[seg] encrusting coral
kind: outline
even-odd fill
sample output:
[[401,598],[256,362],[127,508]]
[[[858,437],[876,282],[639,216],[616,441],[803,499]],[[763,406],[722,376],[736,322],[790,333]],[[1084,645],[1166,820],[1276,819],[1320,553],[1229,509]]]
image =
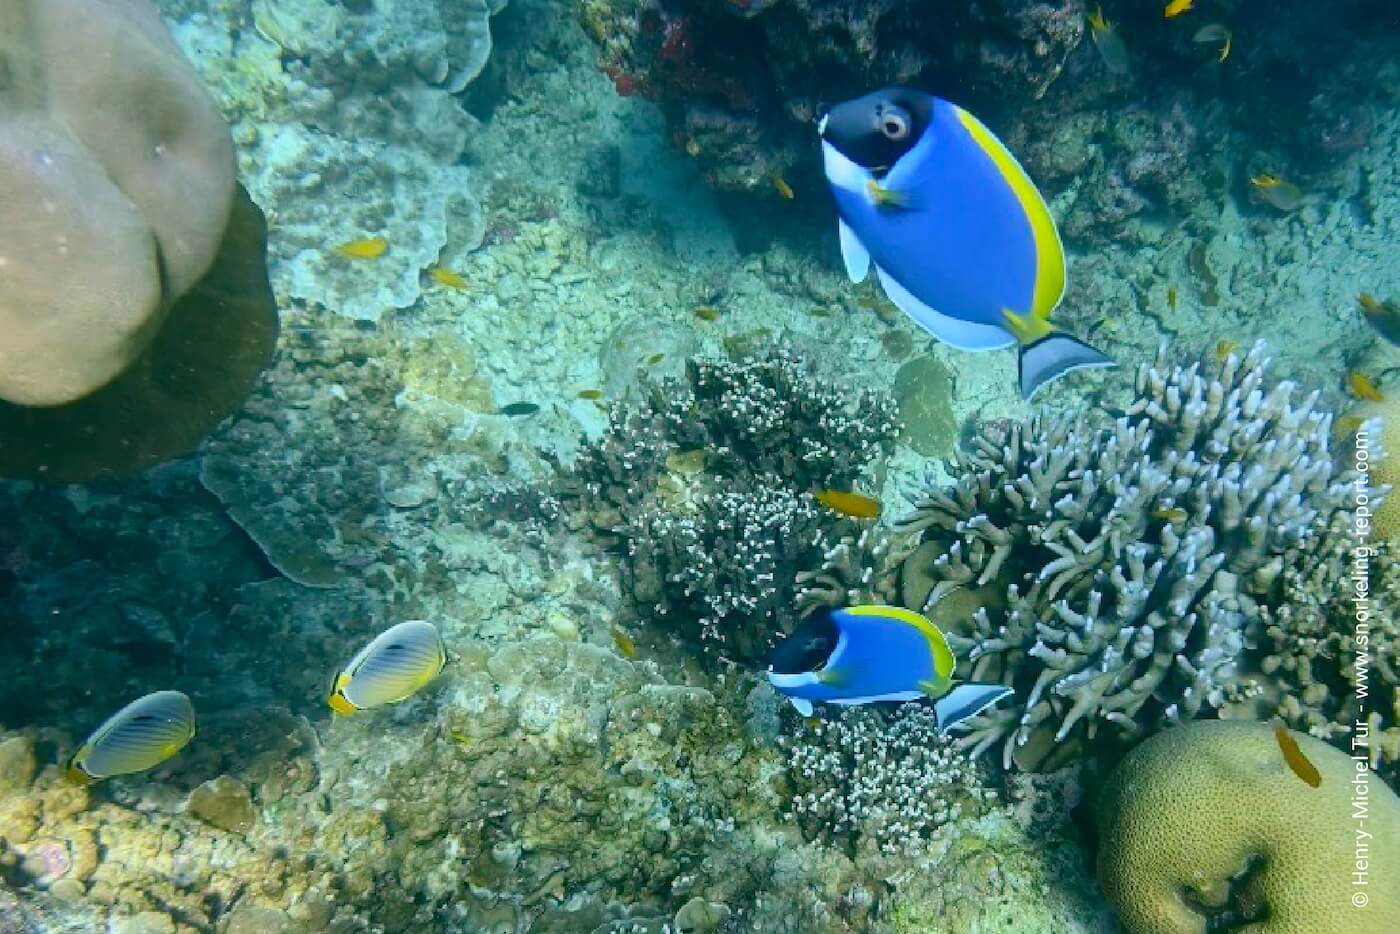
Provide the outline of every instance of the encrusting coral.
[[644,380],[639,403],[614,403],[602,438],[585,446],[572,466],[559,472],[545,495],[522,489],[489,498],[537,504],[548,514],[562,510],[575,524],[586,524],[624,552],[624,585],[643,612],[653,612],[687,639],[710,646],[722,657],[746,663],[761,658],[775,636],[793,628],[793,589],[798,571],[819,561],[824,550],[855,527],[853,522],[817,504],[810,493],[826,487],[847,488],[893,444],[897,431],[894,402],[873,390],[847,392],[813,377],[790,351],[782,347],[736,360],[696,358],[688,362],[685,380]]
[[1392,843],[1400,837],[1400,799],[1346,754],[1306,734],[1290,734],[1322,777],[1316,788],[1292,772],[1269,724],[1206,720],[1170,729],[1148,740],[1131,752],[1112,774],[1099,798],[1096,816],[1100,842],[1098,878],[1130,934],[1203,934],[1228,917],[1229,929],[1271,934],[1312,934],[1323,931],[1371,934],[1393,931],[1400,916],[1400,853]]
[[28,406],[54,406],[84,397],[122,373],[153,340],[169,307],[207,272],[220,245],[234,200],[233,146],[224,122],[148,0],[104,4],[83,0],[0,0],[0,214],[6,218],[5,262],[0,263],[0,400]]
[[[942,625],[962,662],[961,676],[1013,685],[1017,695],[969,722],[965,744],[979,751],[1000,744],[1004,764],[1049,769],[1102,732],[1127,741],[1262,693],[1267,676],[1249,636],[1274,618],[1271,608],[1343,591],[1347,565],[1326,559],[1344,548],[1351,530],[1355,471],[1333,456],[1329,439],[1332,417],[1289,382],[1268,385],[1263,346],[1185,368],[1169,366],[1164,352],[1138,372],[1136,400],[1117,419],[1044,419],[989,427],[957,460],[957,484],[928,495],[885,542],[873,535],[834,547],[822,572],[806,576],[804,605],[876,598],[928,612]],[[1394,682],[1394,672],[1380,669],[1376,680]]]

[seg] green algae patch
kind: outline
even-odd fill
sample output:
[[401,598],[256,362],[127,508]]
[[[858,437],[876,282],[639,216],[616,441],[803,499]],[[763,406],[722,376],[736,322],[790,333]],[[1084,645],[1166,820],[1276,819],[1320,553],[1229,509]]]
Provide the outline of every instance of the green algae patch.
[[893,390],[903,428],[902,438],[920,454],[932,457],[946,457],[952,454],[957,438],[957,422],[952,410],[953,378],[947,367],[932,355],[922,355],[907,362],[897,371]]

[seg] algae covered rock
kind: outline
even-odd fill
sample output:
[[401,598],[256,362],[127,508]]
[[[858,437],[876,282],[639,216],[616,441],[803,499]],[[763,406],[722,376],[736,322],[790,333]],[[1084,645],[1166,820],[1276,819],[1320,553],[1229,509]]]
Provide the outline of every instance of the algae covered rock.
[[1165,731],[1141,744],[1118,766],[1100,795],[1097,818],[1101,847],[1098,859],[1099,880],[1131,934],[1204,934],[1221,917],[1252,922],[1232,929],[1267,934],[1315,934],[1322,931],[1376,934],[1400,929],[1400,852],[1392,844],[1400,838],[1400,800],[1360,761],[1310,735],[1291,734],[1322,777],[1314,789],[1291,771],[1269,724],[1230,721],[1201,721]]
[[903,428],[902,437],[917,451],[925,456],[940,457],[951,454],[957,439],[957,422],[952,412],[953,376],[949,369],[934,355],[923,355],[906,362],[897,372],[894,383],[894,392]]

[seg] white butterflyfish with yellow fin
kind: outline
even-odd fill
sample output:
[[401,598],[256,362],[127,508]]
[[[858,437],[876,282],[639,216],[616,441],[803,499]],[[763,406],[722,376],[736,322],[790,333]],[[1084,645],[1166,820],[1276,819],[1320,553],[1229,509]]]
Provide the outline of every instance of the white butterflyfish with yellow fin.
[[192,739],[196,731],[196,718],[190,699],[181,692],[169,690],[148,694],[132,702],[107,719],[80,745],[67,762],[66,776],[77,783],[86,784],[115,776],[145,771],[173,757]]
[[363,647],[336,676],[328,700],[331,709],[340,714],[350,714],[362,710],[402,701],[413,695],[437,677],[446,663],[446,653],[440,634],[435,626],[425,621],[406,621],[389,628]]

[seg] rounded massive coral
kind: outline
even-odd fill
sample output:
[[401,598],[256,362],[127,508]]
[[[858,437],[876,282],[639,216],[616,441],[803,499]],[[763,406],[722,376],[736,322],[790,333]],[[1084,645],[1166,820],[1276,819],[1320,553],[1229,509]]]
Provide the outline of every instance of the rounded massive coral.
[[27,406],[56,406],[84,397],[122,373],[156,337],[167,309],[206,273],[220,245],[234,199],[232,144],[222,119],[147,0],[0,0],[0,213],[5,233],[0,259],[0,400]]
[[1269,724],[1206,720],[1168,730],[1139,745],[1115,770],[1101,794],[1097,812],[1100,882],[1131,934],[1203,934],[1229,919],[1229,929],[1268,934],[1312,934],[1323,931],[1374,934],[1393,931],[1400,922],[1400,852],[1392,843],[1400,837],[1400,800],[1360,763],[1324,742],[1302,734],[1290,734],[1322,777],[1314,788],[1291,771]]

